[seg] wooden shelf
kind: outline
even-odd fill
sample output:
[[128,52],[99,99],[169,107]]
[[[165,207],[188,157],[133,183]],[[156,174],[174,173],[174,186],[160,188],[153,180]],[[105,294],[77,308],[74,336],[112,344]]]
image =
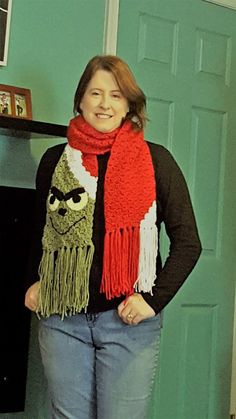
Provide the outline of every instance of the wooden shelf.
[[[10,117],[6,116],[0,116],[0,127],[5,129],[12,134],[12,131],[22,133],[26,132],[29,133],[42,134],[51,136],[62,137],[66,137],[67,126],[50,123],[31,120],[19,118]],[[1,134],[3,134],[3,130],[1,130]]]

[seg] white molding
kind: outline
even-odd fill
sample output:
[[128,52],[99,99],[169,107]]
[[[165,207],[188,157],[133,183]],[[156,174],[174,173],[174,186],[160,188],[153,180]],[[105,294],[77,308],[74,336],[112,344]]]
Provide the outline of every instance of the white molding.
[[[5,37],[4,54],[3,61],[0,60],[0,66],[6,66],[7,62],[8,50],[9,41],[10,27],[11,14],[12,6],[12,0],[9,0],[8,3],[7,20]],[[6,10],[2,9],[0,10],[4,11]]]
[[215,3],[217,5],[229,8],[236,10],[236,0],[203,0],[211,3]]
[[231,399],[230,414],[236,414],[236,292],[235,294],[235,305],[234,320],[234,324],[233,343],[233,349],[232,368],[231,389]]
[[106,0],[105,12],[104,25],[103,51],[104,54],[107,54],[116,55],[117,47],[117,35],[118,31],[119,9],[119,0]]

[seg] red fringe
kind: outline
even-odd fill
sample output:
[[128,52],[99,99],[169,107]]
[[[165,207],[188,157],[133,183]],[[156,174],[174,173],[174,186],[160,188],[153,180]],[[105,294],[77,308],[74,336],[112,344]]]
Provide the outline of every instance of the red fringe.
[[117,229],[111,232],[106,232],[105,237],[104,246],[103,269],[102,281],[100,291],[106,294],[106,298],[109,300],[113,298],[123,295],[127,296],[133,294],[134,290],[134,285],[137,279],[138,273],[139,254],[140,248],[140,228],[139,227],[129,227],[121,229]]

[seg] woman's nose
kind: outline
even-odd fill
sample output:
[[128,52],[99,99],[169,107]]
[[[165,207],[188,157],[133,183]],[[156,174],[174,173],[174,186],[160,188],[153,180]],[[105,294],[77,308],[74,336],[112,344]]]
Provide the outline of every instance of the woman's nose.
[[109,109],[110,107],[109,97],[107,95],[103,95],[101,99],[101,101],[100,106],[104,109]]

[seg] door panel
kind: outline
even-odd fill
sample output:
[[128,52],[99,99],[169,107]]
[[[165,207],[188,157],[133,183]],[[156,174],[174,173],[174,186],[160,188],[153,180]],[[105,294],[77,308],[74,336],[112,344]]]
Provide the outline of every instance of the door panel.
[[[172,153],[181,167],[188,183],[196,215],[203,247],[203,252],[200,260],[190,277],[174,299],[164,311],[159,373],[156,381],[150,419],[228,419],[229,413],[235,279],[235,260],[236,234],[234,216],[236,210],[235,193],[235,160],[236,156],[235,139],[236,126],[235,109],[236,85],[236,12],[201,0],[120,0],[118,47],[117,53],[129,63],[139,83],[147,96],[149,122],[146,132],[146,138],[153,142],[164,144]],[[167,242],[165,238],[163,255],[167,254]]]

